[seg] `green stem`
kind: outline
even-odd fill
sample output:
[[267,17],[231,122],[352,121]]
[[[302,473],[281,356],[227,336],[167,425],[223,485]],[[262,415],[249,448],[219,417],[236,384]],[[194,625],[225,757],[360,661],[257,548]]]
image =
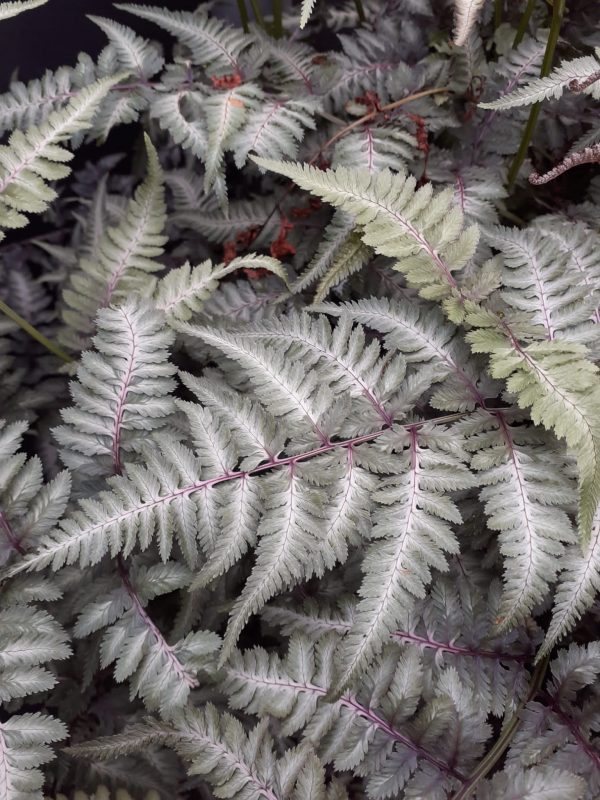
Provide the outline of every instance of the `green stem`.
[[249,33],[249,17],[247,9],[245,4],[245,0],[237,0],[237,4],[241,23],[245,33]]
[[278,39],[283,37],[283,21],[282,0],[272,0],[273,4],[273,25],[272,30],[274,38]]
[[261,12],[259,0],[250,0],[250,4],[252,8],[257,24],[264,30],[266,30],[265,22]]
[[528,27],[535,5],[536,0],[528,0],[525,10],[521,17],[513,43],[513,48],[516,48],[520,44],[524,37]]
[[40,332],[5,303],[0,299],[0,312],[17,324],[21,329],[41,344],[49,351],[65,362],[69,363],[73,361],[71,357],[57,345],[51,341]]
[[503,730],[494,745],[482,760],[463,786],[452,796],[451,800],[464,800],[471,796],[479,782],[489,774],[502,757],[508,748],[521,722],[520,715],[523,709],[537,694],[542,686],[548,665],[550,659],[546,658],[540,661],[533,673],[526,698],[522,701],[517,710]]
[[503,0],[495,0],[494,7],[494,25],[496,29],[502,24],[503,10]]
[[[554,0],[550,32],[540,73],[540,77],[545,77],[551,72],[557,42],[567,0]],[[541,108],[540,103],[536,103],[532,108],[522,137],[518,151],[512,163],[508,173],[507,182],[509,188],[513,185],[526,156],[527,151],[535,129]]]
[[360,24],[364,24],[366,21],[366,17],[363,5],[361,0],[354,0]]

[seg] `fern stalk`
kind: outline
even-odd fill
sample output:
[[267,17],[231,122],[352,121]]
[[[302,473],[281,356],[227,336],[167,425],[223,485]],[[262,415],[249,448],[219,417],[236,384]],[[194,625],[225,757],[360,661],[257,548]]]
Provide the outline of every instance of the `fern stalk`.
[[[555,51],[566,6],[566,0],[556,0],[553,4],[551,26],[540,74],[542,78],[550,74],[553,62]],[[526,156],[529,145],[536,127],[542,104],[536,103],[532,108],[516,155],[508,172],[507,183],[509,189],[513,185]]]
[[364,24],[366,21],[366,17],[362,0],[354,0],[357,12],[358,17],[360,24]]
[[392,634],[392,638],[400,642],[414,644],[424,648],[472,658],[480,658],[499,661],[515,661],[521,663],[527,663],[531,658],[530,654],[519,653],[515,654],[501,651],[483,650],[470,648],[457,645],[447,642],[442,642],[406,631],[397,631]]
[[283,17],[282,0],[273,0],[273,16],[272,31],[274,38],[279,39],[283,36]]
[[47,350],[55,355],[63,361],[69,363],[74,360],[59,346],[46,337],[32,325],[22,317],[3,301],[0,299],[0,311],[30,336],[44,346]]
[[249,17],[247,9],[245,4],[245,0],[236,0],[238,8],[241,23],[243,29],[245,33],[249,33]]
[[536,0],[528,0],[526,7],[521,17],[513,43],[513,49],[517,47],[522,42],[528,27],[535,5]]

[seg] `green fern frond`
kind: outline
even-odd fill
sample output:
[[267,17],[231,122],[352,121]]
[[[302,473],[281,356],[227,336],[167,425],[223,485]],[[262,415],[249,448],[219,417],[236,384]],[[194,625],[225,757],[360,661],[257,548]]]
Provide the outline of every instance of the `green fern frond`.
[[559,438],[563,438],[577,459],[579,478],[579,505],[578,514],[579,534],[584,547],[590,538],[593,517],[600,500],[600,381],[597,367],[586,359],[586,349],[580,345],[557,340],[532,343],[525,347],[515,340],[509,341],[500,333],[488,328],[481,328],[466,334],[474,352],[484,352],[490,354],[490,372],[493,377],[506,380],[507,391],[516,396],[520,408],[530,408],[533,422],[553,431]]
[[64,178],[71,172],[66,164],[74,156],[62,145],[77,133],[89,129],[97,108],[112,86],[120,80],[122,75],[117,76],[100,80],[82,91],[63,109],[52,112],[39,127],[33,127],[24,132],[15,129],[6,145],[0,145],[0,211],[2,218],[2,227],[10,229],[23,227],[28,221],[28,215],[43,212],[57,196],[57,192],[47,182]]
[[255,158],[259,166],[290,178],[301,187],[354,216],[357,225],[361,226],[363,241],[377,252],[397,259],[396,268],[403,272],[412,286],[419,287],[421,295],[429,299],[441,299],[451,295],[456,283],[453,273],[463,267],[473,256],[478,238],[478,231],[475,226],[462,231],[463,215],[459,208],[454,206],[452,191],[446,190],[434,195],[431,185],[427,184],[417,190],[415,179],[403,173],[394,174],[387,170],[371,174],[366,170],[351,170],[339,166],[337,170],[322,170],[306,165]]

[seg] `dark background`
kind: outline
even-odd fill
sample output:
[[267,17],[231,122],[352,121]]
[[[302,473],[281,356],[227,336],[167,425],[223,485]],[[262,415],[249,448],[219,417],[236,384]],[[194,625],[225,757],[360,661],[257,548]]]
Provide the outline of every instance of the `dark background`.
[[[50,0],[47,4],[0,23],[0,91],[5,91],[15,71],[22,81],[41,76],[46,69],[54,70],[61,65],[74,65],[79,51],[87,52],[94,60],[107,41],[106,35],[86,17],[86,13],[104,16],[128,25],[138,33],[152,39],[161,41],[168,47],[174,39],[158,27],[131,14],[114,8],[111,0]],[[200,0],[145,0],[144,4],[160,6],[174,10],[192,10],[198,7]],[[237,9],[235,0],[226,0],[214,7],[214,12],[237,23]]]

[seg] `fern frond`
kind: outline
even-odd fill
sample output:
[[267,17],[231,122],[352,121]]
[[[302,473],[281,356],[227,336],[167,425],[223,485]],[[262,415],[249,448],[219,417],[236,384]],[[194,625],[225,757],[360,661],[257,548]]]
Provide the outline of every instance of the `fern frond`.
[[326,437],[319,424],[330,402],[331,394],[328,388],[319,385],[317,374],[307,373],[303,365],[286,360],[284,354],[274,348],[246,337],[241,333],[231,333],[188,324],[180,324],[179,329],[187,334],[200,339],[206,344],[216,349],[239,364],[248,376],[258,397],[270,413],[277,417],[285,418],[291,432],[303,431],[307,433],[312,429],[323,442]]
[[157,50],[155,45],[135,34],[135,32],[126,26],[106,18],[88,14],[88,18],[104,31],[117,54],[119,69],[129,72],[143,79],[148,79],[161,70],[164,64],[164,60]]
[[481,727],[481,715],[475,711],[473,698],[462,688],[451,669],[442,676],[433,702],[416,714],[424,689],[422,664],[418,651],[405,651],[399,659],[388,659],[377,663],[367,679],[353,686],[353,690],[332,702],[328,698],[335,667],[335,636],[323,636],[317,644],[304,636],[292,636],[285,660],[258,647],[241,654],[236,652],[225,672],[224,688],[232,707],[262,716],[274,716],[282,721],[284,734],[291,735],[303,728],[305,739],[312,743],[325,763],[332,762],[337,771],[352,769],[365,777],[369,796],[377,798],[397,796],[402,792],[415,797],[436,796],[453,785],[472,756],[459,745],[460,736],[453,740],[452,733],[464,726],[485,736],[485,726]]
[[316,0],[303,0],[302,3],[300,21],[300,28],[302,29],[306,26],[314,8]]
[[366,266],[372,260],[372,249],[362,242],[360,235],[354,232],[348,238],[340,247],[335,255],[327,272],[320,280],[316,290],[313,302],[317,304],[324,300],[332,289]]
[[476,24],[479,16],[485,3],[485,0],[454,0],[455,12],[455,19],[454,44],[458,47],[464,46],[470,33]]
[[[495,101],[480,103],[480,107],[488,109],[503,110],[515,107],[524,106],[550,99],[558,99],[572,83],[583,83],[591,76],[598,73],[600,69],[600,62],[596,56],[589,55],[568,61],[564,61],[546,77],[531,79],[524,85],[503,95]],[[600,99],[600,88],[597,81],[586,87],[583,92],[590,95],[595,99]]]
[[457,283],[452,273],[465,265],[473,255],[478,237],[478,230],[474,226],[462,231],[462,213],[453,203],[452,192],[447,190],[434,195],[430,183],[416,190],[416,180],[403,173],[394,174],[385,169],[372,175],[366,170],[349,170],[344,167],[324,171],[305,165],[254,158],[260,166],[290,178],[300,186],[355,217],[356,224],[362,227],[362,240],[377,252],[398,259],[396,267],[404,273],[411,285],[418,286],[423,296],[429,299],[441,299],[449,295]]
[[[343,137],[336,145],[331,165],[334,169],[340,166],[365,169],[372,173],[385,169],[389,169],[393,171],[404,171],[408,162],[412,160],[417,144],[416,138],[410,132],[393,127],[373,126],[366,125],[360,130]],[[287,152],[280,155],[294,156]]]
[[593,516],[600,501],[600,386],[597,367],[585,359],[586,349],[580,345],[558,340],[531,343],[525,347],[512,338],[508,343],[503,335],[490,329],[479,328],[466,334],[474,352],[487,352],[490,356],[490,372],[493,377],[506,380],[507,390],[517,396],[519,407],[530,408],[532,421],[543,426],[565,440],[577,459],[579,478],[579,501],[578,518],[580,535],[583,545],[587,543],[591,533]]
[[2,790],[5,800],[38,800],[44,777],[38,767],[53,759],[54,755],[49,745],[67,738],[67,729],[62,722],[51,716],[39,713],[27,713],[13,716],[0,723],[0,735],[3,770],[3,781]]
[[122,472],[122,458],[139,451],[152,432],[165,426],[175,409],[171,394],[175,386],[173,379],[176,368],[168,361],[169,349],[174,337],[150,303],[133,298],[119,307],[102,309],[97,316],[98,333],[92,341],[96,350],[83,353],[77,373],[78,381],[71,384],[71,392],[75,405],[60,411],[64,424],[54,429],[54,435],[61,448],[61,458],[69,468],[79,473],[108,475]]
[[24,11],[31,10],[45,4],[49,0],[12,0],[9,2],[4,2],[0,3],[0,21],[16,16]]
[[30,128],[26,131],[14,130],[7,145],[0,145],[0,210],[2,217],[2,228],[21,228],[29,222],[27,215],[44,211],[58,193],[46,182],[63,178],[71,172],[66,163],[74,157],[63,145],[74,135],[89,128],[97,108],[112,86],[123,77],[118,75],[113,77],[100,80],[82,91],[63,109],[52,112],[40,126]]
[[82,638],[106,627],[100,644],[101,668],[114,664],[114,675],[117,683],[129,679],[131,697],[140,696],[149,710],[159,710],[162,715],[169,715],[177,708],[185,705],[191,689],[197,685],[196,672],[203,666],[209,666],[209,657],[219,649],[221,639],[210,631],[197,631],[170,646],[145,609],[151,600],[188,585],[190,577],[189,571],[174,561],[147,567],[136,564],[127,570],[121,562],[119,571],[122,581],[103,590],[80,610],[74,629],[75,638]]
[[268,270],[287,283],[287,276],[282,263],[273,258],[256,254],[249,255],[233,259],[227,264],[213,265],[209,260],[193,268],[188,262],[179,268],[171,270],[157,285],[154,302],[168,317],[180,321],[188,321],[193,314],[201,311],[205,302],[216,290],[222,278],[240,269],[248,268]]
[[582,553],[580,546],[570,548],[560,565],[562,569],[557,586],[552,617],[547,635],[538,657],[546,656],[561,637],[570,632],[578,621],[592,606],[600,589],[600,512],[597,510],[593,520],[591,536]]
[[96,69],[95,65],[88,56],[80,53],[77,65],[73,67],[61,67],[53,72],[47,69],[42,78],[32,80],[26,83],[19,81],[12,81],[8,91],[0,96],[0,133],[3,134],[16,128],[25,129],[38,125],[54,111],[64,107],[87,83],[93,81]]
[[172,11],[157,6],[137,5],[117,3],[115,7],[133,14],[141,18],[154,23],[170,33],[188,49],[193,63],[206,68],[213,74],[224,73],[240,73],[239,59],[242,53],[251,43],[251,39],[244,35],[243,31],[232,27],[216,17],[209,17],[203,9],[194,12],[180,11]]
[[200,109],[198,101],[192,92],[180,92],[176,93],[160,93],[152,99],[150,111],[152,117],[157,119],[161,128],[167,131],[175,143],[181,146],[184,150],[188,150],[197,158],[205,161],[207,149],[207,134],[205,124],[199,120],[200,114]]
[[469,360],[466,350],[453,325],[444,321],[443,317],[434,309],[429,309],[416,302],[378,298],[369,298],[340,304],[322,303],[313,306],[314,310],[333,316],[347,316],[355,322],[384,334],[384,341],[387,349],[401,352],[409,365],[430,364],[436,371],[431,373],[432,381],[444,381],[443,387],[433,395],[429,403],[440,410],[457,411],[471,410],[483,400],[478,384],[477,368]]
[[65,510],[70,494],[70,474],[66,471],[60,472],[54,480],[44,485],[41,460],[36,455],[28,459],[24,453],[19,451],[28,423],[18,421],[8,425],[0,419],[0,562],[5,563],[12,554],[22,554],[55,526]]
[[431,566],[443,571],[447,568],[446,553],[458,553],[458,545],[450,523],[459,524],[462,520],[459,510],[446,492],[472,487],[475,481],[461,460],[446,443],[448,437],[424,427],[419,430],[412,428],[395,445],[401,462],[398,477],[386,479],[373,496],[379,506],[374,515],[373,542],[368,549],[363,562],[364,579],[359,592],[361,599],[357,606],[354,624],[342,643],[340,655],[340,675],[337,685],[340,690],[346,687],[372,663],[417,597],[423,597],[431,576]]
[[46,662],[67,659],[71,654],[67,633],[47,612],[24,604],[12,605],[4,601],[5,607],[0,610],[0,634],[2,638],[2,649],[0,653],[0,702],[7,703],[11,700],[51,689],[56,685],[57,679],[52,671],[43,666]]
[[150,140],[146,136],[146,146],[148,161],[148,174],[127,205],[119,225],[108,229],[99,244],[97,260],[83,259],[78,270],[71,274],[70,287],[64,290],[63,298],[67,307],[63,309],[62,316],[69,329],[64,334],[64,342],[79,350],[93,330],[94,320],[99,309],[125,297],[130,291],[138,291],[147,296],[154,290],[155,280],[149,276],[162,267],[155,259],[162,254],[166,238],[162,233],[166,217],[163,176],[157,154]]
[[284,318],[278,318],[259,323],[245,333],[249,340],[266,342],[292,362],[300,361],[308,368],[316,367],[324,384],[328,384],[333,394],[337,396],[348,393],[359,401],[364,400],[367,412],[371,407],[384,424],[391,425],[391,416],[385,408],[383,400],[391,387],[399,384],[405,372],[404,359],[397,356],[394,360],[382,354],[378,342],[367,343],[364,330],[360,325],[353,326],[349,318],[342,316],[333,331],[325,316],[312,316],[290,312]]
[[235,134],[231,143],[236,165],[240,168],[244,166],[250,153],[265,157],[282,158],[286,156],[293,159],[297,156],[299,145],[305,136],[306,129],[315,130],[314,114],[317,107],[315,101],[290,99],[269,101],[251,109],[242,128]]
[[223,185],[223,161],[226,150],[233,149],[236,136],[246,121],[248,114],[257,109],[259,103],[263,98],[263,92],[258,86],[248,83],[234,88],[213,92],[204,99],[203,108],[207,133],[207,146],[205,164],[205,192],[215,190],[222,206],[227,205],[227,195]]
[[313,84],[318,68],[314,62],[315,50],[304,42],[294,41],[290,39],[280,40],[273,38],[257,27],[253,32],[260,55],[267,61],[266,76],[272,84],[294,94],[298,93],[299,88],[306,94],[311,95],[316,91]]
[[546,767],[535,766],[522,771],[517,768],[507,769],[493,777],[489,783],[483,785],[481,792],[481,800],[508,800],[512,798],[516,800],[581,800],[585,797],[586,785],[584,779],[567,771]]
[[304,270],[292,284],[292,291],[296,293],[302,291],[318,280],[326,281],[328,273],[340,252],[352,237],[355,225],[351,216],[336,209],[331,220],[324,230],[316,251]]
[[573,543],[572,525],[564,509],[569,508],[574,499],[574,488],[566,478],[567,466],[565,456],[553,446],[547,434],[511,419],[506,413],[501,411],[491,415],[479,411],[472,419],[457,423],[457,428],[466,436],[466,448],[474,452],[470,466],[478,471],[483,488],[480,495],[490,529],[499,532],[499,547],[504,559],[505,588],[496,623],[502,629],[525,621],[536,604],[544,600],[560,566],[566,544]]
[[505,266],[502,276],[502,297],[507,304],[519,313],[519,321],[525,313],[533,326],[537,326],[540,331],[538,338],[550,340],[557,339],[585,343],[595,338],[595,332],[590,319],[593,310],[592,299],[585,285],[579,283],[576,276],[570,269],[570,260],[567,254],[557,255],[555,238],[531,228],[513,229],[496,227],[487,234],[488,241],[503,254]]

